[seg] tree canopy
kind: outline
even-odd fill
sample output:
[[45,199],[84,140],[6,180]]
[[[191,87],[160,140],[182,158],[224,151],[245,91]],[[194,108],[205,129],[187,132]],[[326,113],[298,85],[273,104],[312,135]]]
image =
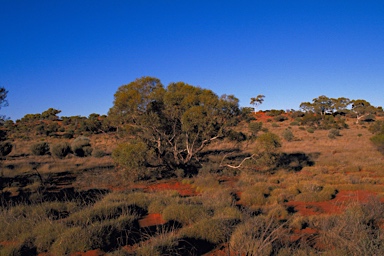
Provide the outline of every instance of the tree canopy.
[[152,77],[142,77],[126,85],[121,86],[116,92],[113,106],[109,112],[109,118],[121,129],[147,145],[148,149],[153,151],[156,157],[152,159],[151,165],[166,166],[173,169],[184,167],[191,164],[192,160],[197,160],[197,154],[213,141],[224,136],[227,127],[232,124],[234,119],[240,112],[237,98],[232,95],[224,95],[220,97],[210,90],[190,85],[183,82],[170,83],[166,88],[162,85],[159,79]]
[[312,100],[312,103],[308,102],[304,102],[300,104],[300,107],[303,111],[308,112],[312,112],[318,114],[320,114],[323,119],[326,114],[332,114],[336,112],[340,112],[345,111],[350,104],[351,104],[351,100],[347,98],[342,97],[338,98],[330,98],[324,95],[322,95]]

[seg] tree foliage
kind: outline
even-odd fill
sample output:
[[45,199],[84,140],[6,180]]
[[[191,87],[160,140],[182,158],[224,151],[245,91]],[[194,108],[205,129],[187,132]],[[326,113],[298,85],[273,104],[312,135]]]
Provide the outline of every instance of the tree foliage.
[[109,118],[120,129],[124,129],[128,135],[133,135],[138,138],[150,149],[156,154],[157,164],[161,166],[166,166],[174,169],[189,165],[205,147],[213,141],[224,136],[226,128],[234,122],[234,117],[240,114],[237,98],[232,95],[224,95],[219,97],[210,90],[204,89],[181,82],[171,83],[165,89],[158,78],[148,77],[142,77],[126,85],[121,86],[115,94],[114,104],[109,113]]
[[250,104],[255,106],[255,113],[256,111],[257,106],[261,105],[263,103],[265,96],[263,95],[258,95],[255,97],[253,97],[249,100],[251,100],[250,103]]
[[324,120],[326,114],[333,114],[337,112],[342,112],[346,110],[348,106],[352,103],[350,99],[344,97],[336,98],[330,98],[324,95],[322,95],[312,100],[312,103],[308,102],[304,102],[300,104],[300,108],[304,111],[307,112],[311,112],[316,114],[320,114],[320,115]]
[[117,164],[121,167],[125,168],[127,176],[134,181],[144,178],[145,174],[143,170],[146,166],[147,161],[148,162],[150,154],[149,154],[147,145],[142,142],[132,142],[130,143],[124,143],[120,144],[114,149],[112,153],[112,157]]
[[377,110],[377,108],[373,106],[368,102],[367,101],[362,99],[357,99],[359,100],[353,100],[352,103],[352,110],[356,115],[356,123],[360,123],[358,122],[363,118],[376,112]]

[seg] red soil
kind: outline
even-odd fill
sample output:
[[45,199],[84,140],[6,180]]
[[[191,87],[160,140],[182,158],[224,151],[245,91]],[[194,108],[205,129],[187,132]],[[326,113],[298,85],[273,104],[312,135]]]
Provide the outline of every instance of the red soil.
[[157,213],[150,213],[139,220],[139,224],[141,228],[147,227],[159,225],[162,225],[166,223],[166,221],[162,218],[161,214]]
[[369,198],[376,195],[376,194],[372,192],[357,190],[359,191],[341,191],[336,195],[335,199],[327,201],[321,202],[304,202],[292,201],[287,203],[287,205],[292,207],[302,215],[306,216],[310,215],[325,214],[338,214],[342,213],[345,208],[349,203],[354,202],[368,202]]
[[269,119],[273,119],[271,118],[273,117],[266,115],[267,114],[261,111],[254,113],[255,118],[256,116],[257,121],[265,122]]

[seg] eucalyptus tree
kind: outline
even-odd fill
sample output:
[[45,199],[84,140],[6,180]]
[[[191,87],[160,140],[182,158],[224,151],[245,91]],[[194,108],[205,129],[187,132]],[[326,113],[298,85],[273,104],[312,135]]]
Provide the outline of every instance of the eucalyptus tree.
[[255,97],[252,97],[250,103],[250,104],[255,106],[255,113],[256,111],[257,106],[261,105],[263,103],[265,96],[263,95],[259,95]]
[[342,112],[346,110],[351,103],[351,100],[347,98],[343,97],[335,98],[330,98],[324,95],[322,95],[318,97],[313,99],[312,102],[304,102],[300,104],[300,108],[305,112],[310,112],[321,115],[322,119],[324,119],[326,114],[333,114],[336,112]]
[[352,110],[356,115],[356,124],[358,124],[361,119],[371,114],[374,114],[378,109],[370,104],[368,101],[361,99],[357,99],[359,100],[353,100],[352,103]]
[[[163,86],[159,79],[152,77],[142,77],[128,84],[119,87],[114,96],[113,106],[109,111],[108,116],[115,126],[125,131],[125,137],[129,142],[125,144],[128,149],[138,148],[149,153],[140,155],[140,165],[163,166],[173,169],[189,166],[202,150],[213,141],[224,137],[228,128],[239,114],[238,99],[232,95],[224,95],[220,97],[210,90],[190,85],[183,82],[170,83],[167,87]],[[127,152],[133,152],[133,150],[124,150],[121,145],[115,155],[128,158]],[[132,163],[132,158],[127,163],[137,168],[137,163]],[[120,158],[120,163],[124,163]]]

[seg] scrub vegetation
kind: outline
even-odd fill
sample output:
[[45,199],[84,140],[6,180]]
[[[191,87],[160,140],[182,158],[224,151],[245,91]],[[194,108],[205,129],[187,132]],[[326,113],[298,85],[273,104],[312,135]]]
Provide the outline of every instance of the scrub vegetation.
[[[237,98],[232,95],[217,96],[212,91],[180,82],[163,86],[158,78],[143,77],[118,88],[113,105],[107,115],[92,114],[88,117],[59,117],[60,110],[49,109],[40,114],[28,114],[15,122],[2,118],[0,132],[0,255],[268,255],[383,255],[384,187],[383,154],[384,150],[384,110],[362,99],[330,98],[323,95],[300,105],[300,110],[278,110],[256,111],[252,108],[241,108]],[[268,97],[260,94],[250,100],[256,108]],[[0,87],[0,107],[6,107],[6,90]]]

